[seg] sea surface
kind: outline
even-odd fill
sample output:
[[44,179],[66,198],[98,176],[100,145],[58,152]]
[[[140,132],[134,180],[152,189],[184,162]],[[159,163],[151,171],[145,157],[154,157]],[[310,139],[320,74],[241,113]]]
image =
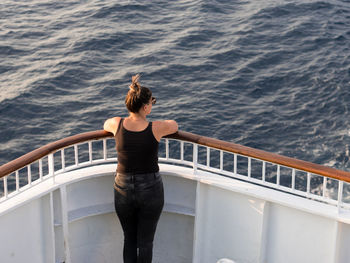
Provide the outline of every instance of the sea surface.
[[78,133],[102,129],[105,119],[115,116],[127,116],[124,101],[132,75],[140,72],[142,85],[150,87],[157,100],[149,120],[176,119],[181,130],[212,137],[316,163],[350,171],[350,0],[315,1],[311,0],[286,1],[278,0],[190,0],[175,1],[45,0],[1,0],[0,5],[0,165],[48,143]]

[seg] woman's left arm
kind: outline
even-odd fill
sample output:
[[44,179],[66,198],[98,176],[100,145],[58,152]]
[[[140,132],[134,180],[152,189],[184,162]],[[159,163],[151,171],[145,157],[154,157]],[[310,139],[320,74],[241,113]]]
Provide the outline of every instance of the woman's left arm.
[[116,117],[108,119],[107,119],[104,124],[104,130],[112,133],[113,133],[115,137],[115,135],[117,131],[118,126],[120,121],[120,117]]

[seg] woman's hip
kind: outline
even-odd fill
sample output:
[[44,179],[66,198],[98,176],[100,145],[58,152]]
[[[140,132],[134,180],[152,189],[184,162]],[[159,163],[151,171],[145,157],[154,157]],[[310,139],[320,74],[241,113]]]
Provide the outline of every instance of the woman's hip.
[[141,191],[154,190],[153,188],[159,188],[159,185],[162,185],[162,179],[158,171],[154,173],[134,174],[125,174],[117,173],[115,177],[115,188],[127,191],[137,191],[137,192]]

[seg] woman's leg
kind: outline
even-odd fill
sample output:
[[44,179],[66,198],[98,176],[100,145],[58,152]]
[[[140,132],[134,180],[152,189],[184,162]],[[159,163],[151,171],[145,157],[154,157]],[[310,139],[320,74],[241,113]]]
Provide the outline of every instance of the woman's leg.
[[132,203],[128,200],[127,191],[119,190],[114,189],[114,197],[115,209],[121,224],[124,234],[124,240],[123,257],[124,263],[137,263],[137,229],[138,221],[137,210]]
[[139,249],[138,256],[138,263],[151,263],[153,254],[153,243],[154,237],[156,230],[157,224],[163,208],[164,204],[164,193],[162,180],[150,189],[145,190],[139,193],[138,198],[140,202],[140,210],[138,215],[137,238],[137,245]]

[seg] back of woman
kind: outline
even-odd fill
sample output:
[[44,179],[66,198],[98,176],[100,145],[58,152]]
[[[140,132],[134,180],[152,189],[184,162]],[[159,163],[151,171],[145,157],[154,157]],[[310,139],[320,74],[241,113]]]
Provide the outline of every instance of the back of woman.
[[145,130],[139,131],[132,131],[125,129],[124,124],[123,126],[124,119],[121,119],[120,124],[120,128],[117,132],[115,137],[118,155],[118,166],[117,171],[120,173],[134,173],[157,172],[159,171],[158,162],[158,142],[155,138],[153,134],[152,127],[152,122],[149,122]]
[[176,121],[170,120],[148,122],[147,117],[151,112],[152,106],[156,101],[149,89],[140,85],[139,80],[139,75],[135,75],[132,79],[125,101],[126,106],[129,112],[129,116],[125,118],[117,117],[106,120],[104,127],[105,130],[114,134],[116,142],[116,148],[118,155],[118,163],[114,186],[115,200],[115,208],[124,233],[124,244],[123,255],[124,263],[152,263],[153,241],[158,221],[164,205],[164,193],[162,180],[159,173],[158,158],[158,143],[163,136],[177,132],[178,127]]

